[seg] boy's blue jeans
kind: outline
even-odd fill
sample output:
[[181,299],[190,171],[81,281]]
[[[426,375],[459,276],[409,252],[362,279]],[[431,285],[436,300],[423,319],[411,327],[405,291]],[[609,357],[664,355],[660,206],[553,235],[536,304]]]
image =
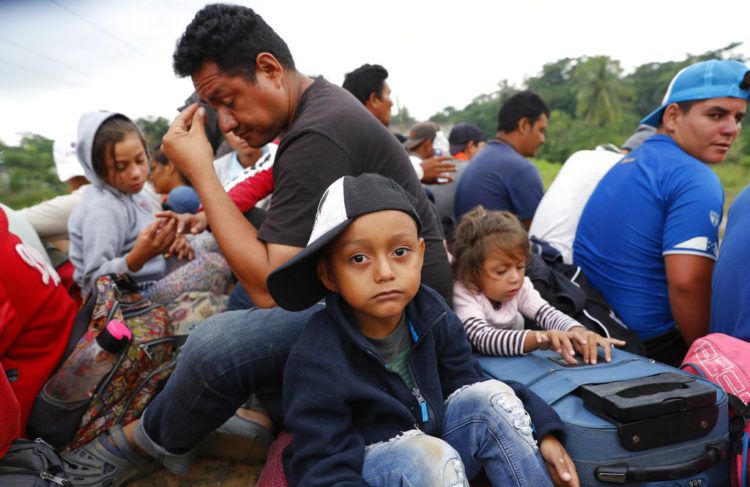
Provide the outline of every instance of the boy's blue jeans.
[[304,311],[291,313],[280,308],[243,310],[221,313],[208,319],[194,330],[178,356],[177,365],[164,389],[147,408],[136,431],[136,441],[139,447],[176,473],[188,473],[192,451],[206,435],[223,424],[254,394],[262,399],[281,398],[283,369],[290,350],[311,314],[324,307],[321,303]]
[[479,474],[482,466],[493,485],[524,486],[540,486],[551,485],[551,481],[532,434],[529,416],[511,388],[499,381],[491,380],[460,389],[448,398],[441,439],[425,435],[417,430],[413,430],[389,441],[368,446],[365,455],[362,475],[369,484],[377,486],[469,486],[468,480]]

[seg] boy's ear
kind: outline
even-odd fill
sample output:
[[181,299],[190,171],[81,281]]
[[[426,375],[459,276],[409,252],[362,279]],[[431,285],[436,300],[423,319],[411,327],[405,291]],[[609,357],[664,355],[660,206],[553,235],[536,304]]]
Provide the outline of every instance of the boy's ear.
[[421,259],[423,264],[424,259],[425,245],[424,239],[420,237],[419,240],[419,245],[418,250],[420,258]]
[[330,291],[335,293],[339,292],[337,287],[331,275],[328,261],[323,257],[319,257],[317,264],[317,274],[326,289]]

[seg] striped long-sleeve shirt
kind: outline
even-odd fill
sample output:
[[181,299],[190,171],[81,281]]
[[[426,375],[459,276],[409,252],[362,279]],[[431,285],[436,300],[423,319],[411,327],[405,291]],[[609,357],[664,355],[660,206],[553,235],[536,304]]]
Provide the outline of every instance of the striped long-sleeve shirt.
[[524,317],[535,320],[543,329],[567,331],[576,326],[582,326],[578,322],[551,306],[534,288],[527,276],[521,288],[514,298],[504,304],[494,303],[483,294],[473,292],[457,281],[454,286],[454,310],[462,322],[468,338],[474,347],[481,353],[489,355],[522,355],[525,338],[532,331],[523,329]]

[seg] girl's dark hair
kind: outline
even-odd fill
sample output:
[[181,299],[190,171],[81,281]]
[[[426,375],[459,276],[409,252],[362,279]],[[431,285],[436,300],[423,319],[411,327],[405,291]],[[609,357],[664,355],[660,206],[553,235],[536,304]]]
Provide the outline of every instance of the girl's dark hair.
[[[172,163],[163,152],[160,144],[153,146],[151,152],[150,161],[155,162],[163,166],[168,166]],[[192,184],[188,178],[180,171],[175,167],[176,171],[184,185],[192,187]]]
[[102,181],[106,181],[108,172],[106,163],[108,155],[110,160],[115,161],[115,144],[122,141],[129,133],[136,133],[148,155],[147,145],[144,137],[142,133],[135,123],[125,116],[120,114],[116,114],[108,119],[100,125],[95,135],[92,147],[92,166],[96,174]]
[[478,206],[463,216],[456,227],[451,248],[451,252],[454,259],[453,266],[454,278],[474,292],[478,292],[482,267],[487,256],[493,252],[500,251],[515,259],[527,258],[531,250],[527,233],[516,216],[508,211],[486,211],[482,206]]
[[171,162],[162,151],[159,144],[152,147],[150,151],[150,161],[157,162],[162,165],[166,166]]

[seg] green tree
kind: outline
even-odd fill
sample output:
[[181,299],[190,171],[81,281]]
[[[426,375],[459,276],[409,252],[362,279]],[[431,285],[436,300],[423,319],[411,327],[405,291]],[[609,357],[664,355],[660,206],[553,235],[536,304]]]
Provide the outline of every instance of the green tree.
[[526,80],[526,85],[528,89],[533,91],[540,95],[550,107],[551,110],[555,110],[563,112],[572,117],[576,116],[576,107],[577,103],[576,94],[571,78],[578,62],[578,58],[564,58],[557,61],[550,63],[544,65],[540,74]]
[[403,106],[397,105],[397,109],[398,111],[395,117],[393,117],[393,121],[395,121],[395,127],[398,132],[405,134],[411,127],[417,123],[416,119],[410,114],[407,107]]
[[581,118],[597,127],[602,127],[606,124],[614,122],[621,115],[621,102],[624,92],[621,80],[622,70],[618,61],[613,60],[606,56],[597,56],[589,58],[582,58],[575,68],[572,78],[572,84],[576,92],[576,117]]
[[54,165],[52,154],[52,140],[36,134],[27,133],[22,135],[21,143],[17,146],[11,146],[0,144],[2,155],[3,186],[0,190],[0,201],[14,208],[19,208],[30,205],[64,192],[66,186],[59,181]]
[[136,124],[141,128],[149,148],[152,148],[161,144],[162,139],[169,127],[169,121],[163,117],[158,117],[148,116],[136,119]]

